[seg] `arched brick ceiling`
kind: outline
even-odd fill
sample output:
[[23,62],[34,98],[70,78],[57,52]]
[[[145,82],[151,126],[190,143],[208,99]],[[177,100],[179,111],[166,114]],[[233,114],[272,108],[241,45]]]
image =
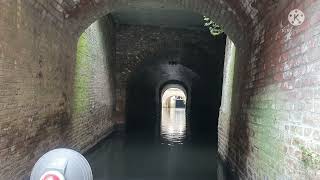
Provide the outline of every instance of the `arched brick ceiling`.
[[[79,34],[90,24],[98,18],[116,10],[122,8],[149,8],[172,9],[170,10],[179,9],[187,9],[206,16],[210,17],[219,24],[223,26],[225,31],[236,43],[245,39],[242,32],[248,32],[248,25],[252,24],[252,20],[257,16],[258,12],[257,8],[258,6],[256,0],[56,0],[61,6],[67,23],[72,25],[70,29],[73,33]],[[261,2],[267,3],[267,1],[263,1]]]
[[207,27],[204,27],[205,22],[202,15],[195,13],[191,11],[183,10],[179,10],[157,9],[140,9],[126,8],[124,9],[120,9],[116,11],[111,13],[112,16],[116,24],[137,25],[159,26],[161,27],[176,28],[197,30],[202,29],[207,29]]
[[[212,18],[214,21],[223,26],[225,31],[236,44],[240,43],[243,45],[247,44],[245,40],[251,39],[256,24],[268,15],[282,10],[292,0],[42,0],[40,1],[35,1],[38,6],[44,7],[55,17],[58,24],[62,23],[68,25],[68,30],[73,34],[79,35],[93,22],[99,18],[117,10],[123,8],[133,8],[137,9],[146,8],[174,10],[175,9],[186,9]],[[297,3],[303,1],[301,0],[297,0]],[[243,38],[248,34],[248,38]]]
[[251,31],[253,26],[271,10],[275,10],[280,4],[286,4],[289,0],[55,0],[55,1],[63,13],[67,22],[73,25],[71,31],[78,34],[82,31],[91,23],[98,18],[116,10],[122,8],[136,8],[134,9],[145,8],[176,9],[188,9],[203,15],[209,16],[210,17],[219,24],[223,26],[225,31],[233,40],[237,41],[243,39],[243,32]]

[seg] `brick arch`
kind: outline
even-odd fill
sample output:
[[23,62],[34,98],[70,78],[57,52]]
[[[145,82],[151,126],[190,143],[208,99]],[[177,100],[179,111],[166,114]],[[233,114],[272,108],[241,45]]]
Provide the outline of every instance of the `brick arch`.
[[[121,92],[122,92],[120,96],[118,95],[116,96],[117,102],[122,102],[126,99],[126,95],[127,91],[120,91],[120,89],[127,89],[123,86],[127,86],[131,79],[139,69],[143,69],[140,67],[148,67],[154,65],[154,60],[156,60],[159,64],[163,64],[165,62],[162,60],[173,59],[178,59],[179,53],[178,55],[179,48],[183,46],[182,45],[179,41],[174,42],[176,43],[159,43],[154,46],[150,47],[148,50],[144,50],[140,52],[136,55],[137,59],[136,61],[130,61],[130,63],[126,65],[126,67],[119,71],[120,76],[116,80],[116,89],[118,89],[120,93]],[[125,107],[125,103],[119,103],[118,107],[120,111],[124,111]],[[164,50],[166,52],[170,52],[170,53],[163,55]]]
[[[155,45],[151,47],[146,50],[141,50],[136,56],[137,60],[134,62],[135,61],[130,61],[128,65],[123,70],[127,71],[125,72],[121,71],[120,73],[126,74],[126,76],[122,75],[122,78],[124,78],[127,80],[128,77],[140,66],[146,63],[151,63],[149,62],[153,60],[151,59],[166,59],[166,57],[163,57],[163,52],[166,51],[170,50],[170,52],[176,51],[174,52],[176,53],[166,55],[168,60],[169,59],[178,56],[179,47],[180,48],[182,48],[183,44],[179,41],[175,41],[174,43],[170,43],[164,42],[158,43]],[[158,63],[163,63],[163,61],[162,61]]]
[[186,90],[184,87],[178,84],[169,84],[161,90],[161,102],[162,108],[165,107],[170,107],[170,100],[174,95],[166,93],[169,89],[174,88],[179,89],[179,91],[175,94],[182,97],[184,97],[184,100],[187,100],[188,98]]
[[[148,66],[149,64],[153,64],[157,63],[161,64],[165,63],[169,63],[169,61],[176,60],[178,64],[182,62],[181,52],[185,46],[185,42],[183,42],[179,40],[174,40],[176,41],[170,42],[165,41],[158,43],[154,44],[147,49],[143,49],[135,55],[136,57],[136,61],[132,61],[128,62],[128,64],[122,71],[118,72],[121,73],[123,78],[127,79],[128,76],[137,69],[141,66]],[[196,41],[195,44],[197,43]]]
[[[152,1],[142,1],[140,4],[133,0],[80,0],[78,4],[73,3],[73,5],[67,4],[63,6],[66,23],[71,26],[72,33],[79,34],[87,28],[92,23],[97,19],[121,8],[143,8],[182,9],[189,10],[204,15],[213,19],[217,23],[221,25],[226,33],[237,44],[247,40],[243,33],[251,29],[247,26],[252,25],[251,16],[247,10],[242,7],[242,4],[247,4],[252,5],[249,3],[240,3],[248,0],[243,0],[235,3],[233,0],[184,0],[159,0],[154,2]],[[63,0],[67,2],[71,0]]]
[[[156,65],[162,64],[163,65],[167,63],[172,60],[180,61],[180,52],[183,47],[183,43],[180,41],[174,41],[173,43],[161,42],[163,43],[158,43],[147,50],[143,50],[135,56],[139,59],[135,62],[133,62],[124,68],[125,72],[120,70],[121,77],[115,80],[121,83],[116,85],[116,89],[121,89],[124,84],[128,85],[139,69],[142,69],[146,67],[152,67]],[[188,67],[181,64],[177,64],[176,66],[179,66],[186,70],[190,76],[192,76],[194,80],[199,78],[198,74]],[[168,81],[173,79],[165,79],[157,84],[156,89],[159,90],[161,85]],[[127,99],[127,94],[121,94],[121,98],[118,96],[116,97],[119,102],[123,99]],[[125,104],[120,105],[120,109],[125,110]],[[185,83],[188,88],[186,89],[190,89],[191,84]],[[156,99],[157,103],[158,101],[157,97]],[[125,92],[127,93],[127,89]]]
[[158,110],[157,108],[158,113],[160,113],[162,101],[161,102],[163,94],[163,93],[166,89],[170,87],[170,85],[176,86],[180,86],[183,91],[185,95],[187,100],[186,104],[188,107],[187,106],[187,111],[191,110],[190,109],[189,107],[191,104],[191,86],[188,82],[180,80],[163,80],[159,82],[158,83],[155,89],[155,93],[157,96],[155,97],[155,101],[159,108],[160,107]]

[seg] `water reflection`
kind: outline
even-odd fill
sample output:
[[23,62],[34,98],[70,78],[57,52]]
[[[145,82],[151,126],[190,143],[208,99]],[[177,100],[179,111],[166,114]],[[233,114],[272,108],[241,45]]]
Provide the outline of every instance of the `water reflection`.
[[186,122],[186,112],[185,108],[162,108],[161,121],[161,131],[160,129],[162,139],[169,145],[172,145],[177,143],[180,144],[182,143],[186,136],[187,123]]
[[145,143],[145,140],[142,136],[137,142],[131,135],[119,133],[115,133],[104,140],[87,153],[86,156],[93,170],[94,180],[198,180],[234,180],[227,172],[221,161],[216,154],[216,148],[211,144],[196,146],[187,143],[179,146],[160,146],[156,143]]

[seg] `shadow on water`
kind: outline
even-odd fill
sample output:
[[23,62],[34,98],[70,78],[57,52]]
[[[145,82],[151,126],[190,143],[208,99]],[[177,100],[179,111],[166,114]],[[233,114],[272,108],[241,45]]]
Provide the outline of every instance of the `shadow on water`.
[[[223,166],[217,158],[217,150],[216,143],[210,138],[214,135],[210,131],[202,130],[201,133],[196,133],[189,127],[190,121],[189,116],[185,114],[186,110],[173,108],[164,110],[160,116],[148,118],[161,118],[159,131],[154,131],[155,127],[148,127],[144,124],[139,125],[139,130],[131,130],[114,133],[85,155],[92,167],[95,180],[124,180],[128,179],[133,180],[169,180],[173,179],[177,180],[182,179],[193,180],[202,179],[200,180],[230,179],[225,172]],[[153,132],[160,132],[158,135]]]

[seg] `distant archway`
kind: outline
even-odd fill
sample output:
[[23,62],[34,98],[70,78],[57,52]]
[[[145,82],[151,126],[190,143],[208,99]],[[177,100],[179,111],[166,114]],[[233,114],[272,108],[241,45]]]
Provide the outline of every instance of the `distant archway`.
[[186,136],[187,130],[186,110],[187,98],[187,93],[184,87],[178,84],[168,84],[161,90],[161,121],[160,130],[162,139],[167,143],[171,145],[178,143],[182,143],[182,142]]
[[164,108],[185,108],[186,106],[187,99],[187,95],[186,91],[183,86],[176,84],[168,84],[162,89],[161,96],[161,107]]

